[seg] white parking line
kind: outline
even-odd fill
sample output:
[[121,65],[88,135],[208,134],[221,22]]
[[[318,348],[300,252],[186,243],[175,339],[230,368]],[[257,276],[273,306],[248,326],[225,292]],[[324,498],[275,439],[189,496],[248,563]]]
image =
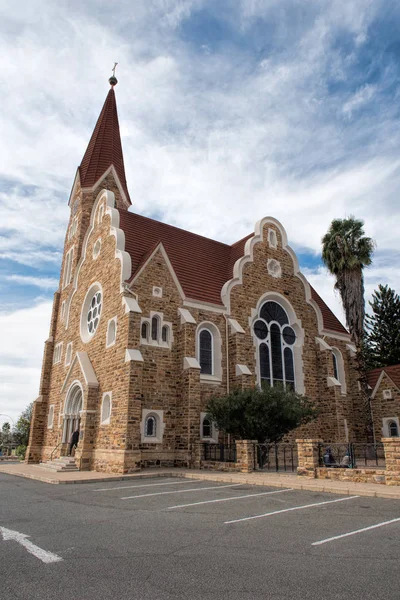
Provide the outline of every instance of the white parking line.
[[351,536],[384,526],[400,521],[400,518],[397,518],[384,522],[379,523],[371,526],[356,530],[340,535],[332,537],[312,543],[311,545],[314,546],[320,545],[347,537]]
[[[130,485],[120,486],[109,488],[103,488],[99,489],[91,490],[91,492],[101,492],[105,491],[122,489],[139,488],[157,486],[174,485],[194,483],[198,483],[196,481],[190,480],[186,480],[184,481],[177,481],[147,484],[135,485]],[[201,480],[197,481],[201,484]]]
[[152,496],[164,495],[169,494],[184,493],[201,491],[208,490],[228,488],[232,487],[236,487],[244,484],[240,483],[236,483],[238,484],[233,484],[220,486],[216,486],[200,488],[196,488],[170,491],[153,493],[149,494],[145,494],[120,498],[121,500],[141,498]]
[[232,501],[234,500],[238,500],[243,498],[247,498],[282,493],[294,490],[291,488],[286,489],[261,493],[250,494],[228,498],[216,499],[198,502],[192,503],[173,506],[167,507],[169,509],[175,509],[193,506],[211,503]]
[[313,507],[334,503],[346,501],[354,499],[359,498],[359,496],[353,496],[349,497],[346,497],[333,500],[305,505],[290,508],[281,510],[248,517],[244,517],[244,518],[227,521],[224,524],[228,524],[240,522],[256,519],[267,517],[275,515],[292,511],[300,510]]

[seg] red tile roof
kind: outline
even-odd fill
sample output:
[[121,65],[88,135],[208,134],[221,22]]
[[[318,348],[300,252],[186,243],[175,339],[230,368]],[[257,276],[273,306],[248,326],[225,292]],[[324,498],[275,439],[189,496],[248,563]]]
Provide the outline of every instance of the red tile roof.
[[80,178],[82,187],[92,187],[111,165],[114,165],[123,189],[130,204],[131,203],[127,186],[119,126],[116,102],[114,88],[111,87],[104,104],[83,159],[79,168]]
[[[222,305],[221,290],[224,283],[233,277],[233,267],[235,263],[244,253],[245,243],[253,234],[247,236],[231,246],[149,218],[120,209],[120,226],[125,234],[125,246],[132,259],[132,279],[159,243],[163,244],[179,281],[186,296],[192,299]],[[312,296],[322,311],[324,327],[335,332],[348,333],[347,331],[312,287]]]
[[400,389],[400,364],[397,365],[394,365],[385,367],[377,368],[369,371],[367,374],[368,383],[373,390],[383,370],[390,378],[396,386]]

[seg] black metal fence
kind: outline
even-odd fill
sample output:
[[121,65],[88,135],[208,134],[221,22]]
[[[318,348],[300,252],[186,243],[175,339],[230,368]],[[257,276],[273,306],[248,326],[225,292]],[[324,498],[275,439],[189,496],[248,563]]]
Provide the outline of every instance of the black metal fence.
[[351,468],[375,467],[385,468],[385,457],[383,443],[333,443],[331,444],[319,444],[319,464],[321,467],[338,468]]
[[213,444],[203,443],[203,456],[205,461],[226,462],[236,462],[236,444],[226,445],[228,444]]
[[260,443],[255,446],[255,464],[254,466],[256,470],[273,471],[277,472],[281,471],[288,472],[295,472],[298,464],[297,449],[297,444],[281,443],[260,444]]

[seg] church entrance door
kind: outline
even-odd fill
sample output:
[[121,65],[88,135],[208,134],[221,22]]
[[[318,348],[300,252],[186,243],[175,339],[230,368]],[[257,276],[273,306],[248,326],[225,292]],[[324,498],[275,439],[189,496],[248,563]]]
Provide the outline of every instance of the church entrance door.
[[80,429],[80,413],[82,410],[83,399],[82,394],[82,390],[79,384],[77,384],[70,389],[66,402],[64,413],[63,442],[67,444],[70,440],[73,432]]

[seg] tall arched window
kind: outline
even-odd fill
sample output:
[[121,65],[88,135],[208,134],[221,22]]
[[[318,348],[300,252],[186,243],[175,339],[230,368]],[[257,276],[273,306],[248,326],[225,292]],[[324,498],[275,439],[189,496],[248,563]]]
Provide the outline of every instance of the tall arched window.
[[339,376],[338,366],[337,362],[337,358],[335,354],[335,353],[332,352],[333,368],[334,374],[335,380],[336,378],[339,382],[340,381]]
[[206,329],[202,329],[199,335],[199,362],[201,369],[200,373],[203,374],[213,375],[213,344],[212,335],[210,331]]
[[154,316],[152,319],[151,324],[151,334],[152,340],[158,341],[158,338],[159,321],[158,317]]
[[388,424],[388,429],[390,438],[391,437],[398,437],[399,433],[398,432],[398,427],[396,422],[394,421],[390,421]]
[[212,423],[210,419],[206,417],[206,418],[203,419],[202,426],[202,438],[211,438],[212,436]]
[[153,416],[148,416],[145,421],[145,437],[156,437],[156,427],[157,423],[156,422],[156,418]]
[[272,386],[281,385],[294,390],[295,388],[295,376],[293,350],[294,345],[296,341],[296,335],[293,329],[289,324],[289,320],[286,312],[278,303],[271,301],[267,301],[262,306],[260,310],[259,315],[253,326],[255,335],[257,339],[258,348],[259,370],[261,382]]
[[141,328],[141,338],[144,340],[148,340],[149,334],[149,326],[148,322],[143,322]]

